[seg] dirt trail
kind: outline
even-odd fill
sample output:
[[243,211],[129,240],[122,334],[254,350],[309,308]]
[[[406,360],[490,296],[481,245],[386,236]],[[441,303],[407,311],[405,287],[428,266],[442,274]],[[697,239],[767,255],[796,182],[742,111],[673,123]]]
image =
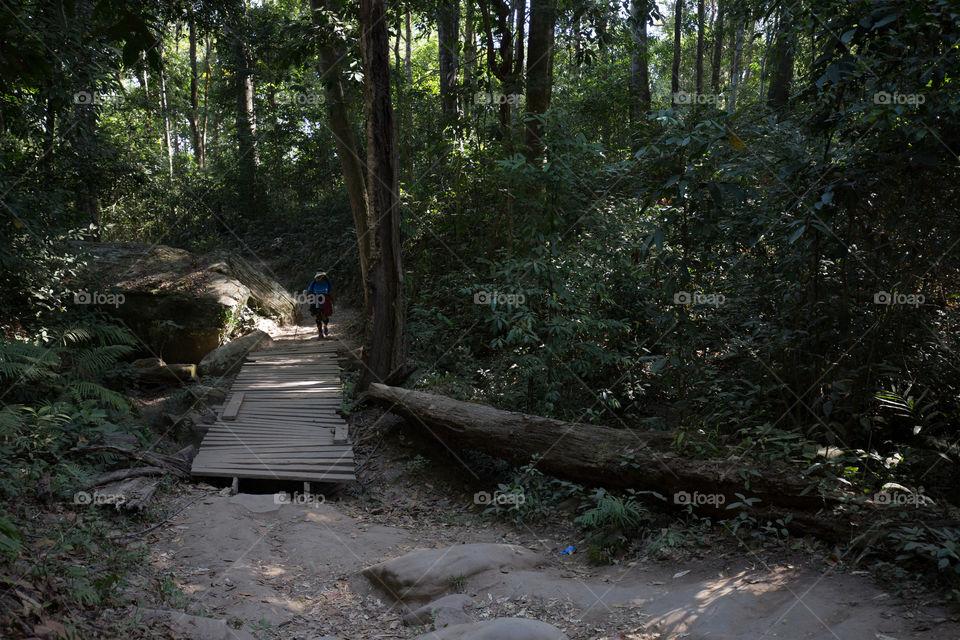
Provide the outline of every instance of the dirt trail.
[[[399,610],[391,609],[357,572],[371,565],[420,548],[437,548],[472,542],[518,543],[543,555],[544,563],[539,569],[505,572],[467,589],[478,619],[510,616],[534,618],[558,626],[573,640],[750,639],[773,638],[844,640],[960,639],[960,617],[943,609],[900,599],[880,589],[868,576],[847,574],[807,561],[772,560],[746,552],[712,552],[702,559],[663,562],[643,560],[613,567],[592,567],[583,554],[561,555],[557,552],[570,544],[570,530],[539,530],[480,520],[462,485],[425,474],[420,456],[404,464],[389,443],[382,447],[356,486],[304,503],[285,502],[274,494],[207,495],[151,536],[153,569],[169,574],[188,600],[178,604],[184,611],[226,619],[229,626],[252,632],[258,637],[307,640],[326,635],[346,640],[414,638],[425,630],[403,626]],[[356,316],[349,310],[338,310],[337,322],[331,324],[331,340],[346,340],[342,327]],[[183,503],[212,489],[199,484],[188,488]],[[303,326],[282,331],[315,331],[307,318]]]
[[541,569],[501,574],[498,579],[468,592],[483,617],[513,616],[537,618],[562,628],[571,639],[604,638],[816,638],[848,640],[897,638],[960,639],[960,626],[946,611],[907,604],[879,589],[866,577],[796,568],[788,564],[771,565],[747,558],[695,560],[681,564],[642,561],[631,566],[591,567],[580,558],[549,553],[556,541],[531,539],[499,527],[450,526],[437,523],[386,525],[351,503],[290,504],[269,495],[240,494],[232,497],[215,494],[197,503],[157,537],[152,562],[156,568],[171,573],[191,601],[187,610],[243,620],[249,628],[269,629],[268,637],[289,639],[331,635],[342,638],[413,638],[416,631],[402,626],[400,613],[389,609],[356,573],[365,567],[419,548],[441,547],[466,542],[507,542],[523,544],[544,554],[548,563]]

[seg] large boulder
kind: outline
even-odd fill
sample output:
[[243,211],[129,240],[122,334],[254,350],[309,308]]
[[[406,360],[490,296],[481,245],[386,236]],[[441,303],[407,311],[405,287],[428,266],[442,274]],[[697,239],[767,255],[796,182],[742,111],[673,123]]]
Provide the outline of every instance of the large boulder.
[[437,549],[418,550],[364,569],[362,573],[373,585],[391,599],[408,603],[427,603],[445,595],[466,589],[471,577],[490,572],[507,572],[535,567],[543,562],[542,558],[531,550],[515,545],[487,543],[476,543]]
[[79,247],[91,254],[92,260],[74,288],[80,293],[75,298],[76,303],[94,305],[119,319],[132,330],[145,345],[147,352],[162,357],[166,362],[197,363],[233,331],[236,320],[248,309],[284,324],[294,319],[296,302],[280,285],[239,257],[217,255],[213,259],[168,246],[121,242],[97,243],[83,242]]
[[464,610],[472,605],[472,599],[464,594],[450,594],[407,613],[403,618],[403,623],[408,626],[421,626],[434,625],[434,628],[439,629],[454,625],[472,622],[472,618]]
[[455,625],[421,636],[422,640],[567,640],[566,636],[557,628],[547,623],[529,619],[515,618],[500,618],[481,622]]
[[248,353],[271,341],[270,335],[260,330],[256,330],[246,335],[227,343],[211,351],[201,359],[198,369],[201,376],[222,376],[232,373],[240,367]]

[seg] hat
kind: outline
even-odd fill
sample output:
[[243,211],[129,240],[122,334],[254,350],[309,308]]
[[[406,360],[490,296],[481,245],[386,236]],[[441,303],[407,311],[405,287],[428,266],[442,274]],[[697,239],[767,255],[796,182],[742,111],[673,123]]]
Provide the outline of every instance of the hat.
[[318,280],[324,277],[326,277],[326,273],[322,271],[317,271],[313,279]]

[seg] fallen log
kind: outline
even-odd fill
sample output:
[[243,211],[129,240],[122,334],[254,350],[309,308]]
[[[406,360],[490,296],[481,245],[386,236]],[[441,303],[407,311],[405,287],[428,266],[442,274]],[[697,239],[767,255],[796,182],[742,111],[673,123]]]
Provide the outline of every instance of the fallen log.
[[449,447],[482,451],[521,466],[539,454],[536,467],[546,473],[587,485],[656,491],[667,499],[667,503],[681,507],[689,504],[701,513],[731,518],[744,509],[760,521],[792,518],[791,529],[837,541],[851,535],[851,525],[831,516],[831,508],[851,500],[850,495],[836,488],[820,486],[825,479],[788,467],[766,467],[740,457],[704,460],[687,458],[673,451],[674,434],[666,432],[642,432],[578,423],[570,423],[540,416],[500,410],[482,404],[459,401],[447,397],[373,383],[364,396],[412,420]]
[[74,452],[84,453],[91,452],[105,452],[115,454],[153,466],[161,467],[174,475],[185,478],[190,476],[191,468],[191,462],[180,457],[146,451],[131,449],[110,445],[92,445],[85,447],[77,447],[70,450]]
[[136,467],[121,469],[103,473],[94,478],[86,487],[89,489],[127,479],[144,476],[161,475],[168,473],[168,470],[157,466],[147,466],[145,467]]
[[142,511],[148,505],[155,495],[158,486],[162,478],[156,478],[144,476],[123,479],[97,487],[90,497],[91,502],[96,505],[113,505],[117,510]]

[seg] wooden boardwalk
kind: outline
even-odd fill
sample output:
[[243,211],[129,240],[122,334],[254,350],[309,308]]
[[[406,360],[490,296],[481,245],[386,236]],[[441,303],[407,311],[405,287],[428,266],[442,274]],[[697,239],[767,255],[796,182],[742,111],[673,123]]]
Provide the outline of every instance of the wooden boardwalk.
[[335,343],[297,334],[276,339],[269,348],[249,353],[236,378],[217,420],[206,433],[192,467],[193,476],[289,480],[309,482],[342,482],[355,480],[353,450],[348,441],[347,423],[336,412],[341,403],[341,388]]

